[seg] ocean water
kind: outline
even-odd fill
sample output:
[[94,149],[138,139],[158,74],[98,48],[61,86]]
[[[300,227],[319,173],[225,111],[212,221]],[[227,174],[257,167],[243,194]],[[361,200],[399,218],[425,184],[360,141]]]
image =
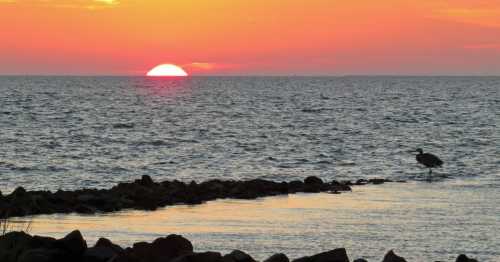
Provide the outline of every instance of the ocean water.
[[[324,179],[351,180],[376,177],[405,180],[409,183],[358,189],[346,195],[301,195],[244,202],[216,201],[208,206],[225,213],[253,210],[256,214],[251,221],[246,217],[210,219],[211,209],[205,206],[189,207],[184,214],[171,206],[164,210],[187,218],[196,214],[192,229],[179,222],[185,219],[160,220],[157,213],[127,211],[123,213],[92,217],[52,216],[35,218],[34,229],[36,233],[63,234],[57,229],[82,227],[89,218],[93,222],[84,233],[92,238],[100,234],[109,219],[145,217],[156,226],[149,230],[135,230],[126,222],[117,224],[128,230],[106,231],[105,235],[125,245],[136,239],[152,241],[155,229],[158,234],[179,232],[189,235],[201,250],[241,247],[254,253],[261,249],[260,258],[271,251],[262,247],[266,245],[297,256],[341,246],[351,248],[356,255],[380,259],[380,255],[389,248],[397,248],[416,261],[450,259],[454,251],[472,252],[487,261],[499,261],[500,121],[500,77],[191,77],[180,79],[156,79],[137,77],[0,77],[0,190],[5,194],[18,186],[40,190],[72,189],[85,187],[108,188],[119,182],[132,180],[146,174],[157,180],[170,179],[189,180],[265,178],[278,181],[300,179],[313,174]],[[434,170],[433,183],[427,182],[427,170],[416,164],[414,150],[419,147],[438,155],[445,163],[443,168]],[[290,221],[283,221],[274,214],[266,215],[265,211],[282,213]],[[267,224],[284,227],[271,232]],[[278,208],[282,204],[291,202],[295,205]],[[61,221],[59,225],[47,222],[54,219]],[[338,206],[339,201],[353,204]],[[380,209],[370,207],[386,204]]]
[[418,146],[443,158],[445,166],[436,177],[446,179],[477,179],[489,184],[498,184],[499,178],[493,174],[500,168],[500,78],[430,77],[349,77],[327,78],[289,77],[195,77],[183,79],[80,77],[0,77],[0,190],[7,192],[21,185],[28,189],[56,190],[86,187],[107,188],[121,181],[129,181],[148,173],[155,179],[206,180],[212,178],[237,179],[266,178],[280,181],[304,178],[309,175],[316,175],[326,179],[352,179],[374,177],[410,180],[424,180],[425,171],[415,164],[414,151]]

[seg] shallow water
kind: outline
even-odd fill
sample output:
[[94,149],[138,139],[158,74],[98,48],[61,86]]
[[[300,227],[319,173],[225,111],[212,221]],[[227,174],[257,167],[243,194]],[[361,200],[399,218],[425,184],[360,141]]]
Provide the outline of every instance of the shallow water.
[[294,258],[345,246],[351,258],[363,257],[371,261],[379,261],[390,248],[410,261],[454,261],[458,254],[465,253],[482,261],[500,261],[500,209],[498,203],[500,193],[495,187],[477,191],[475,181],[449,183],[445,186],[438,183],[401,183],[355,187],[353,192],[339,195],[325,194],[303,194],[263,198],[256,200],[218,200],[195,206],[177,206],[164,208],[154,212],[130,211],[93,216],[75,215],[52,215],[35,217],[32,223],[32,233],[61,237],[76,228],[80,228],[91,245],[100,237],[105,236],[126,247],[137,241],[149,241],[173,233],[182,234],[192,241],[197,251],[218,251],[226,253],[234,249],[241,249],[262,260],[277,252],[283,252]]
[[[140,240],[148,241],[168,233],[182,233],[192,239],[199,250],[225,250],[241,248],[261,258],[273,252],[285,252],[295,257],[338,247],[346,247],[356,257],[365,255],[378,261],[390,247],[416,262],[450,258],[460,253],[470,253],[488,262],[498,258],[499,243],[500,133],[500,78],[496,77],[196,77],[181,79],[152,79],[135,77],[0,77],[0,192],[10,192],[17,186],[41,190],[73,189],[85,187],[108,188],[119,182],[132,180],[146,174],[156,180],[171,179],[204,181],[211,178],[234,179],[266,178],[278,181],[300,179],[310,175],[339,180],[378,177],[410,181],[406,184],[361,187],[351,194],[334,195],[320,194],[267,198],[254,201],[222,200],[195,207],[171,207],[154,213],[132,212],[87,217],[59,215],[35,218],[35,232],[59,236],[75,228],[81,228],[90,240],[105,235],[124,245]],[[439,155],[445,163],[443,168],[434,171],[433,183],[426,183],[427,171],[415,163],[414,150],[419,147]]]

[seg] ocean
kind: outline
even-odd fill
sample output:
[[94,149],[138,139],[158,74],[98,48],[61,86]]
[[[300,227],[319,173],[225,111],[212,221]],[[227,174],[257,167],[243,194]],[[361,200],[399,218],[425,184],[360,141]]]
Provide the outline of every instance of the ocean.
[[[289,181],[313,175],[326,180],[354,180],[362,178],[386,178],[408,182],[355,189],[353,193],[338,195],[319,194],[261,199],[253,202],[222,200],[195,207],[171,207],[161,210],[179,215],[186,208],[185,216],[197,214],[191,227],[186,227],[182,219],[167,221],[157,213],[132,211],[92,217],[93,224],[83,234],[97,237],[103,230],[94,229],[120,217],[147,216],[156,227],[138,232],[125,222],[120,224],[129,228],[105,233],[125,246],[138,239],[150,241],[157,229],[189,235],[201,250],[237,247],[258,253],[263,258],[274,250],[298,256],[343,246],[351,248],[355,255],[379,259],[387,249],[396,248],[415,261],[451,259],[452,251],[468,252],[487,261],[500,261],[500,194],[500,77],[231,77],[146,78],[142,77],[4,77],[0,78],[0,190],[5,194],[20,186],[30,190],[48,190],[88,188],[108,188],[122,181],[130,181],[148,174],[155,180],[203,181],[210,179],[246,179],[261,178],[279,181]],[[38,233],[64,234],[49,221],[67,221],[65,228],[83,226],[87,216],[55,215],[34,218],[34,230]],[[434,170],[431,184],[427,180],[427,170],[415,163],[416,148],[436,154],[444,161],[444,167]],[[251,219],[247,216],[211,220],[206,205],[215,205],[214,210],[257,213]],[[281,228],[272,232],[269,224]],[[284,221],[273,212],[284,215]]]

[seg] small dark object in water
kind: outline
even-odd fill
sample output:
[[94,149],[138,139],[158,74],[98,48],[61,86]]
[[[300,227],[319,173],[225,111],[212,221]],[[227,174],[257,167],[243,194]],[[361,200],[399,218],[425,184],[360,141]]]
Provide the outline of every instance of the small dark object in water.
[[131,123],[118,123],[113,125],[113,128],[119,129],[134,128],[135,124]]
[[429,175],[432,174],[432,168],[437,167],[441,167],[443,163],[443,161],[441,160],[436,156],[432,154],[428,153],[423,153],[423,150],[420,148],[419,147],[416,151],[420,153],[416,155],[416,159],[418,163],[425,165],[428,169],[429,167]]

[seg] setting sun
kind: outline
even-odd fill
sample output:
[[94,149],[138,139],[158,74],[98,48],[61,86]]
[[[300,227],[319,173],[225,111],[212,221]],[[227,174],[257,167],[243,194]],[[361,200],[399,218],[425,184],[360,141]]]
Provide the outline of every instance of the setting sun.
[[164,64],[156,66],[147,73],[147,76],[152,76],[156,77],[165,76],[176,76],[174,77],[183,76],[188,76],[188,75],[185,70],[184,71],[181,67],[171,64]]

